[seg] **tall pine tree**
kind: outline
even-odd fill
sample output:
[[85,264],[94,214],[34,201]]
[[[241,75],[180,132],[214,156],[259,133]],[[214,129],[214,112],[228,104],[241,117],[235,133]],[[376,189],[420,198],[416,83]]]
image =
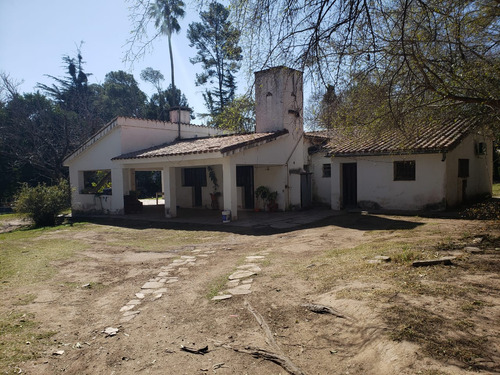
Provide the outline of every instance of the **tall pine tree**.
[[189,61],[194,64],[201,63],[204,72],[196,75],[196,85],[207,86],[203,95],[210,115],[214,118],[223,111],[226,106],[231,103],[234,98],[236,87],[235,75],[240,68],[240,62],[242,58],[242,51],[239,46],[240,32],[229,22],[229,9],[216,2],[211,2],[208,10],[200,13],[201,22],[194,22],[189,25],[187,34],[191,47],[197,48],[197,55]]

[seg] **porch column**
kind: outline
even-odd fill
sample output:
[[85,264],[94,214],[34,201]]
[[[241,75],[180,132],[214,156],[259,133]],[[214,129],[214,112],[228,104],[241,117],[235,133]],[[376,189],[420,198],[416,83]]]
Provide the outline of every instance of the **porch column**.
[[113,168],[111,171],[112,193],[112,200],[111,209],[112,213],[119,214],[124,214],[124,173],[122,168]]
[[162,183],[164,195],[165,207],[165,217],[172,218],[177,216],[176,191],[176,176],[174,167],[164,167],[162,173]]
[[231,210],[231,220],[237,220],[237,197],[236,174],[236,166],[234,162],[231,158],[225,158],[223,164],[223,200],[224,210]]

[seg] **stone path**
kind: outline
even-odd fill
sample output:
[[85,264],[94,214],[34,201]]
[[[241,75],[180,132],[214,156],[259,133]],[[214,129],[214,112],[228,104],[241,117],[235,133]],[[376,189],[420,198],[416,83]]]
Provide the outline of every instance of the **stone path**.
[[[198,249],[193,249],[192,252],[197,255],[185,255],[173,260],[170,264],[161,267],[156,277],[152,278],[145,282],[135,296],[120,309],[121,316],[120,323],[125,323],[135,318],[141,312],[140,308],[144,303],[154,301],[160,299],[167,291],[167,285],[179,282],[179,276],[173,276],[173,274],[181,275],[189,273],[189,268],[196,265],[197,258],[207,258],[216,252],[212,250],[203,252]],[[262,270],[257,262],[264,260],[267,253],[260,253],[262,254],[246,256],[246,263],[237,267],[237,270],[228,277],[227,289],[211,299],[215,301],[228,299],[236,295],[241,295],[250,294],[253,281],[252,277],[258,274]]]
[[261,270],[260,266],[256,262],[262,261],[268,253],[262,253],[262,255],[257,255],[247,256],[245,264],[237,267],[237,270],[229,276],[226,285],[229,288],[219,293],[219,295],[213,297],[212,300],[217,301],[229,299],[236,295],[243,295],[250,294],[252,285],[254,279],[250,277],[257,275]]

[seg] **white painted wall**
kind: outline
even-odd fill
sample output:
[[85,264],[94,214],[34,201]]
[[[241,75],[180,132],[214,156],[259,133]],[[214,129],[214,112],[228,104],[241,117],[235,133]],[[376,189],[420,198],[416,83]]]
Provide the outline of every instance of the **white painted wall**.
[[[447,202],[450,207],[462,203],[462,178],[458,178],[458,159],[469,159],[469,176],[466,180],[466,195],[469,200],[487,194],[491,195],[492,191],[493,161],[493,144],[492,140],[478,134],[471,134],[464,139],[455,149],[446,155],[447,174],[446,175],[447,186],[446,190]],[[476,155],[475,150],[475,145],[479,142],[486,142],[487,146],[487,151],[486,155]]]
[[330,164],[331,159],[326,157],[324,152],[319,152],[321,153],[316,153],[310,156],[309,161],[309,169],[313,174],[312,181],[313,197],[313,201],[327,205],[331,205],[331,183],[333,175],[333,172],[331,177],[323,177],[323,164]]
[[[363,201],[376,202],[382,209],[401,210],[418,210],[430,205],[441,205],[446,196],[446,163],[442,161],[442,154],[422,154],[418,155],[390,156],[371,156],[351,158],[338,157],[332,159],[332,193],[331,197],[332,209],[340,209],[342,200],[341,163],[357,163],[357,196],[358,202]],[[393,162],[404,160],[416,160],[416,181],[394,181]]]

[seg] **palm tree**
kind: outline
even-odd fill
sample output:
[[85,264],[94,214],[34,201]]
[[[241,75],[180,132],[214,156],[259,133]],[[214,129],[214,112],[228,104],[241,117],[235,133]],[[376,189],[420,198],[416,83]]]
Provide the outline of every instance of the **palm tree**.
[[148,15],[150,19],[154,19],[156,28],[163,34],[167,36],[168,40],[169,52],[171,68],[171,80],[172,86],[175,92],[174,67],[171,39],[172,33],[179,33],[180,27],[177,18],[183,18],[185,14],[184,6],[185,6],[184,2],[180,0],[156,0],[150,4],[148,10]]

